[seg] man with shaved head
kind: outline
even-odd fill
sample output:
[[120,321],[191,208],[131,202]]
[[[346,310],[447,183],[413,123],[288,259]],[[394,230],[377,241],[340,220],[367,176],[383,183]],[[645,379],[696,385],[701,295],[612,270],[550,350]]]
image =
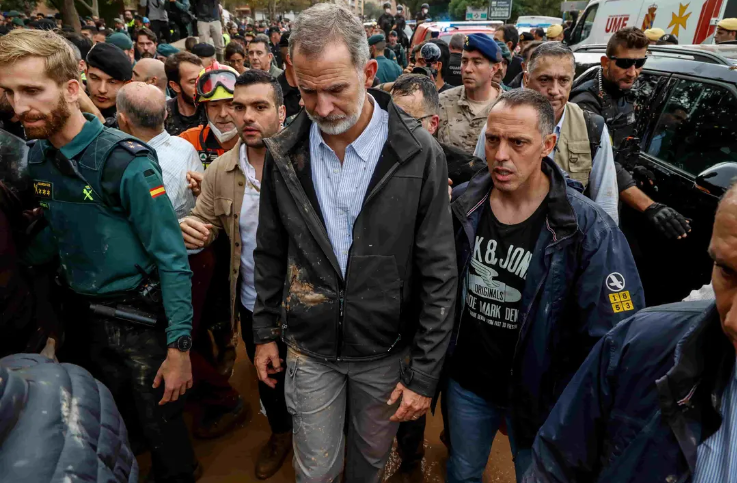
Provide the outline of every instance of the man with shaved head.
[[737,343],[737,187],[733,186],[725,195],[717,210],[709,250],[714,263],[712,277],[715,299],[681,303],[645,309],[620,324],[599,341],[571,381],[536,438],[533,448],[533,466],[526,482],[574,481],[608,481],[629,482],[676,481],[700,483],[734,481],[737,465],[733,457],[737,436],[737,374],[735,370],[735,350]]
[[165,67],[163,62],[157,59],[145,58],[140,60],[133,66],[132,77],[133,81],[141,82],[155,86],[166,96],[167,79],[165,71]]
[[163,173],[164,186],[179,219],[187,215],[195,205],[195,200],[186,177],[187,171],[205,172],[197,153],[191,144],[183,139],[171,136],[164,130],[164,122],[166,115],[166,106],[164,94],[156,86],[140,82],[132,82],[119,90],[117,101],[117,118],[120,130],[132,135],[143,141],[155,150]]

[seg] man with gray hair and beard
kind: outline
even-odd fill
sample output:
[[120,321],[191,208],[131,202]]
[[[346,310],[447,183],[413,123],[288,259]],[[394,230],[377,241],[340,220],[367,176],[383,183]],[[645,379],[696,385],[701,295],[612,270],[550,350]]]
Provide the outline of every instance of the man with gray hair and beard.
[[[286,370],[285,389],[287,407],[293,418],[296,481],[337,481],[366,482],[379,482],[400,421],[418,420],[429,407],[437,385],[450,334],[457,280],[447,190],[447,168],[441,148],[419,124],[398,109],[387,93],[365,89],[365,80],[376,75],[377,63],[371,59],[362,23],[347,8],[322,2],[299,14],[289,39],[289,53],[305,108],[286,129],[265,141],[268,150],[263,171],[255,264],[256,299],[252,331],[256,346],[255,364],[260,380],[272,386],[275,382],[271,375]],[[289,348],[284,364],[275,341],[281,338]]]
[[180,219],[188,215],[195,205],[195,199],[187,180],[187,171],[204,173],[204,168],[194,147],[184,139],[170,136],[164,129],[164,122],[166,115],[166,106],[164,94],[154,85],[141,82],[133,82],[122,87],[116,99],[117,111],[117,118],[119,129],[143,141],[156,151],[158,162],[162,170],[163,183],[176,215]]

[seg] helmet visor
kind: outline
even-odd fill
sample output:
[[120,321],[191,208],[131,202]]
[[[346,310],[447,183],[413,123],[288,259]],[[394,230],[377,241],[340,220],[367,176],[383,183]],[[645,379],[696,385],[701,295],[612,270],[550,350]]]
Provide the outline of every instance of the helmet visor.
[[201,75],[197,82],[196,89],[197,95],[204,98],[209,98],[214,95],[218,87],[222,87],[231,94],[233,94],[237,76],[236,74],[228,70],[214,70]]

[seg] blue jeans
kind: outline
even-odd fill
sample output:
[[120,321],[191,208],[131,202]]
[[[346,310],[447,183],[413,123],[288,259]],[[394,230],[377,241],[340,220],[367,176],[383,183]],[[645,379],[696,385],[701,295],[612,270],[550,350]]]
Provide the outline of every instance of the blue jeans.
[[495,406],[473,392],[465,389],[454,380],[450,378],[447,391],[451,450],[447,468],[447,483],[481,483],[483,473],[488,461],[492,444],[503,418],[506,420],[510,444],[513,456],[517,481],[522,481],[522,477],[531,464],[531,448],[520,449],[516,447],[509,412],[506,408]]

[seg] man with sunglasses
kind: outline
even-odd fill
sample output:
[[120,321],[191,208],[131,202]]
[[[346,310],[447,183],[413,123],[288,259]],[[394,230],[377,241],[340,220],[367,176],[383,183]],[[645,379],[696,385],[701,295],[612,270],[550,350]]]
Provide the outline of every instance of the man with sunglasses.
[[195,86],[195,101],[198,106],[204,106],[207,122],[206,124],[192,128],[180,134],[180,136],[191,143],[199,153],[200,159],[206,168],[217,158],[236,145],[238,138],[238,134],[230,116],[230,109],[233,97],[233,91],[238,74],[233,68],[214,62],[211,66],[200,73]]
[[569,100],[585,110],[600,115],[604,118],[612,138],[620,199],[629,207],[644,214],[649,222],[653,225],[668,239],[684,239],[691,230],[689,223],[681,214],[664,204],[656,203],[636,185],[636,181],[622,165],[624,160],[620,154],[625,152],[626,140],[635,135],[636,119],[635,107],[630,93],[646,62],[649,39],[642,31],[634,27],[627,27],[615,33],[609,40],[606,51],[606,55],[601,58],[601,67],[593,78],[574,86]]

